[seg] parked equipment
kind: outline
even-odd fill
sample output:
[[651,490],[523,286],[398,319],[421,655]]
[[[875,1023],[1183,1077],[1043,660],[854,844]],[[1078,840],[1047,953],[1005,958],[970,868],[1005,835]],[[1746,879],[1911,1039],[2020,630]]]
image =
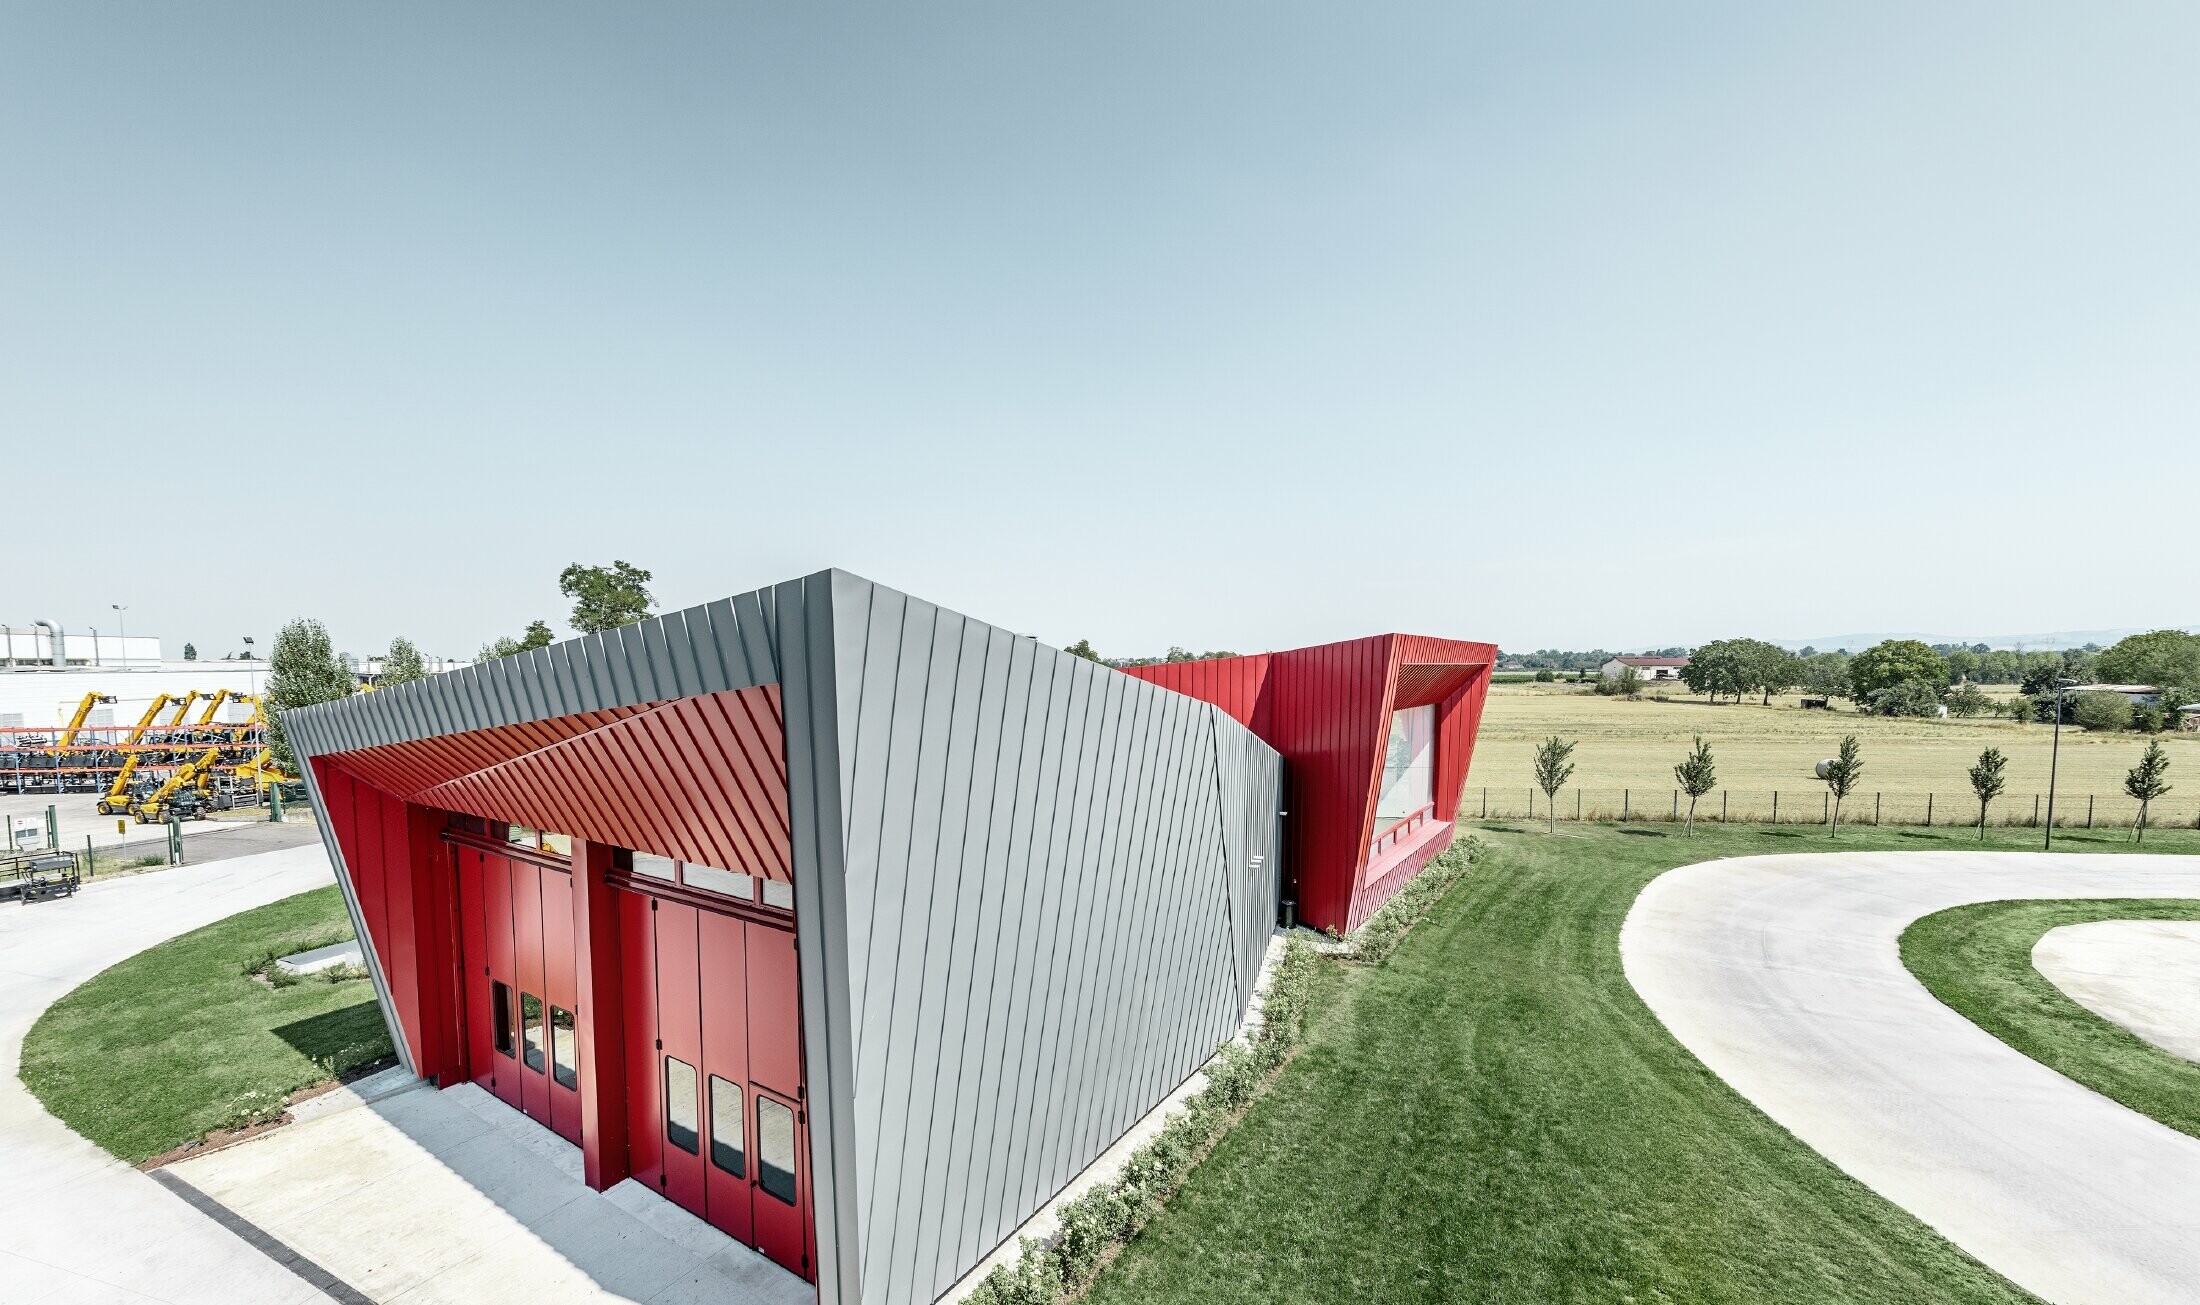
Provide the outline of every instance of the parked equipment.
[[205,818],[206,806],[197,786],[220,760],[220,748],[209,747],[198,758],[174,772],[162,785],[130,807],[134,819],[141,824],[167,823],[171,817],[196,820]]
[[112,704],[117,700],[112,696],[92,692],[85,695],[65,730],[61,734],[58,741],[60,749],[66,749],[74,743],[94,707],[103,704]]

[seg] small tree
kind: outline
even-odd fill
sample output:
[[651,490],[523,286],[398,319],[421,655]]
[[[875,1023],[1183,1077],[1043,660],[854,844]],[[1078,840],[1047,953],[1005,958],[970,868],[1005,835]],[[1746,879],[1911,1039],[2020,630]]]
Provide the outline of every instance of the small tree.
[[2130,729],[2133,721],[2133,709],[2129,699],[2120,693],[2108,692],[2080,692],[2071,696],[2068,720],[2092,732],[2118,732]]
[[648,618],[653,598],[647,587],[653,573],[617,559],[608,567],[571,564],[559,575],[559,591],[575,601],[569,623],[581,633],[598,633]]
[[1080,658],[1097,663],[1103,660],[1093,647],[1088,639],[1082,639],[1066,647],[1063,651]]
[[1576,769],[1569,759],[1576,748],[1576,743],[1564,741],[1554,734],[1538,748],[1535,757],[1535,770],[1536,782],[1547,798],[1549,831],[1555,834],[1555,797]]
[[270,673],[261,701],[267,725],[267,746],[275,766],[294,775],[299,773],[297,759],[282,726],[283,713],[290,709],[343,698],[355,690],[356,678],[334,651],[327,630],[317,621],[301,618],[289,622],[278,632],[270,658]]
[[2031,723],[2037,718],[2038,708],[2031,698],[2021,695],[2011,699],[2005,709],[2009,718],[2018,723]]
[[183,660],[190,661],[194,661],[198,660],[198,654],[194,644],[188,642],[183,646],[182,656]]
[[502,636],[482,646],[476,653],[475,662],[484,662],[549,645],[556,640],[548,624],[538,618],[529,624],[521,637]]
[[1994,710],[1994,704],[1976,685],[1966,682],[1949,693],[1944,702],[1951,716],[1967,719],[1988,714]]
[[1837,836],[1842,801],[1855,789],[1864,770],[1856,735],[1843,736],[1836,759],[1820,763],[1819,772],[1827,784],[1833,800],[1829,837]]
[[2166,781],[2166,774],[2170,761],[2159,740],[2150,740],[2140,763],[2127,773],[2124,785],[2127,794],[2138,800],[2140,805],[2135,825],[2135,841],[2142,843],[2150,802],[2172,791]]
[[1709,746],[1700,736],[1695,736],[1693,752],[1682,762],[1674,767],[1676,781],[1689,798],[1688,814],[1684,832],[1692,834],[1693,818],[1699,799],[1714,787],[1716,780],[1715,762]]
[[1969,770],[1969,776],[1980,805],[1979,838],[1983,843],[1989,804],[2003,792],[2006,757],[1997,749],[1989,746],[1981,754],[1977,763]]
[[424,679],[427,673],[423,657],[417,648],[408,638],[395,637],[383,659],[378,684],[388,686]]

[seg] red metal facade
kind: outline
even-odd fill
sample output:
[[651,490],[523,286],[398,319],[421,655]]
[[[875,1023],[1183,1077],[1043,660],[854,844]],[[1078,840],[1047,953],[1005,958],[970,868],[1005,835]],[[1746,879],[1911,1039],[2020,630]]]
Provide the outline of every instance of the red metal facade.
[[[310,758],[321,797],[415,1066],[444,1087],[472,1080],[582,1147],[586,1181],[601,1190],[632,1174],[807,1277],[815,1273],[796,955],[792,925],[751,903],[720,908],[647,895],[653,889],[613,867],[613,848],[627,848],[787,883],[793,871],[779,686],[770,685]],[[701,1073],[706,1111],[712,1074],[739,1089],[738,1117],[752,1133],[765,1116],[797,1120],[800,1185],[792,1203],[760,1186],[753,1154],[745,1176],[712,1161],[713,1123],[702,1122],[700,1154],[668,1146],[662,1056],[675,1055]],[[571,836],[570,862],[451,830],[450,812]],[[528,1002],[540,999],[542,1065],[528,1064]],[[576,1081],[560,1083],[557,1012],[574,1015],[563,1056]],[[498,1044],[496,984],[505,987],[505,1029],[520,1021],[518,1036]]]
[[[1285,868],[1301,919],[1313,928],[1353,929],[1449,843],[1496,654],[1494,645],[1396,633],[1275,653],[1123,668],[1127,674],[1218,705],[1283,754],[1286,770]],[[1388,849],[1371,863],[1370,848],[1392,710],[1427,705],[1436,707],[1436,760],[1432,788],[1436,829]]]

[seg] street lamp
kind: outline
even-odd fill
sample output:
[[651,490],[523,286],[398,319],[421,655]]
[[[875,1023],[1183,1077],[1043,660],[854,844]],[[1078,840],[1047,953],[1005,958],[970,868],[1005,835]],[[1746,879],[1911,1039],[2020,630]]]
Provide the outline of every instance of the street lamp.
[[120,629],[120,638],[122,645],[122,656],[124,669],[128,669],[129,663],[129,656],[127,648],[126,618],[121,615],[127,610],[126,605],[111,604],[111,609],[118,613],[118,625]]
[[2050,782],[2047,798],[2047,815],[2043,851],[2051,850],[2054,824],[2054,807],[2056,792],[2056,776],[2059,763],[2059,737],[2063,714],[2063,701],[2068,689],[2080,682],[2071,678],[2058,678],[2052,683],[2055,690],[2055,716],[2054,739],[2051,751],[2051,765]]
[[[251,687],[250,692],[257,698],[257,686],[256,669],[248,668],[248,682]],[[242,636],[242,641],[245,647],[247,661],[251,660],[254,641],[252,636]]]

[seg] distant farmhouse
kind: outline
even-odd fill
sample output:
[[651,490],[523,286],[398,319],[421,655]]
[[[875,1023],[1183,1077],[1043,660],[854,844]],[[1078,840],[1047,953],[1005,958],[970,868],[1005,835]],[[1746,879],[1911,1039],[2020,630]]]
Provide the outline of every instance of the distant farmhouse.
[[1604,663],[1600,669],[1601,678],[1618,679],[1626,668],[1633,668],[1644,680],[1677,680],[1689,661],[1688,657],[1618,656]]

